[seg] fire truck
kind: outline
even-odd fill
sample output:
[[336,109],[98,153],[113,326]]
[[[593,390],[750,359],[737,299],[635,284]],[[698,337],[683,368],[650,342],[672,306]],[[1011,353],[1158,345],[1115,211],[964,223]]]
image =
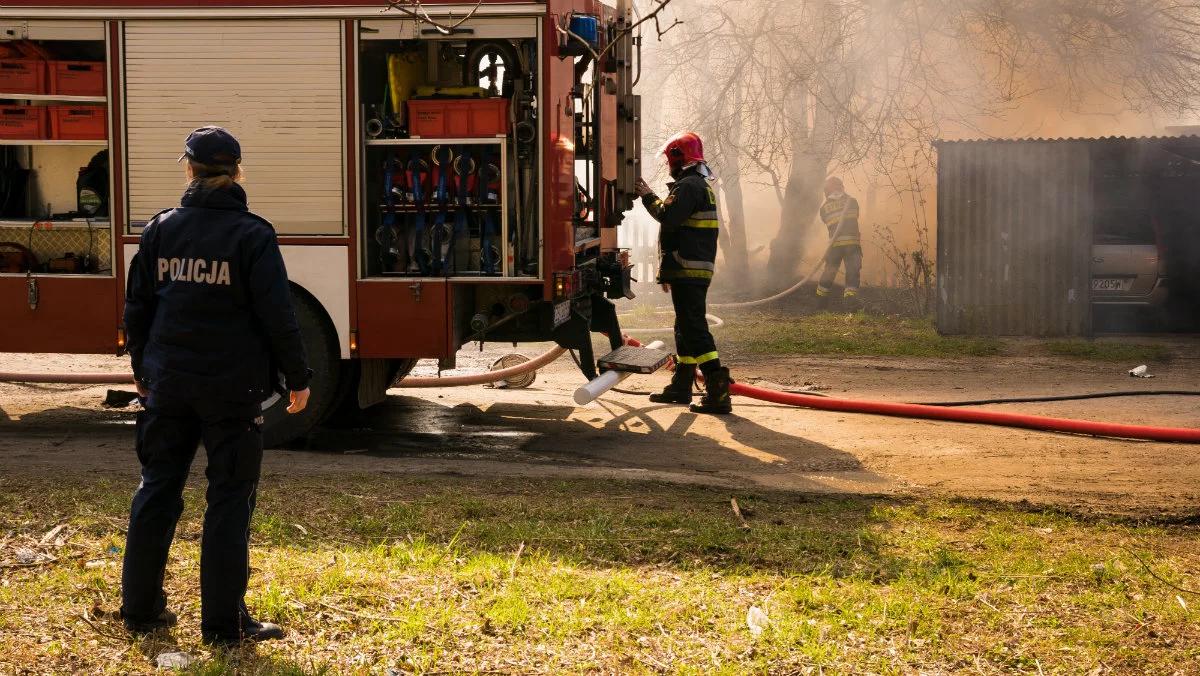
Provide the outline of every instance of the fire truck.
[[466,343],[551,341],[582,351],[584,372],[594,371],[590,332],[620,336],[611,299],[631,296],[628,256],[617,247],[617,229],[630,207],[640,168],[640,99],[632,93],[640,68],[634,17],[627,6],[589,0],[443,2],[436,4],[349,0],[7,0],[0,9],[0,352],[122,353],[125,341],[122,324],[125,277],[144,225],[159,211],[177,205],[185,183],[177,159],[187,132],[206,123],[227,127],[242,141],[249,206],[275,224],[314,375],[312,403],[302,416],[285,416],[280,403],[265,410],[266,434],[272,444],[294,439],[332,416],[382,401],[385,390],[421,359],[435,358],[448,369]]

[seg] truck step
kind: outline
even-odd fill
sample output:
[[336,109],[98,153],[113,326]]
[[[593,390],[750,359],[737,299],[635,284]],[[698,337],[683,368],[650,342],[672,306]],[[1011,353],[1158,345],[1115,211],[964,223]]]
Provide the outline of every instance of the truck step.
[[597,363],[601,371],[613,371],[646,374],[654,373],[662,368],[670,361],[671,355],[663,350],[640,347],[623,346],[599,359]]

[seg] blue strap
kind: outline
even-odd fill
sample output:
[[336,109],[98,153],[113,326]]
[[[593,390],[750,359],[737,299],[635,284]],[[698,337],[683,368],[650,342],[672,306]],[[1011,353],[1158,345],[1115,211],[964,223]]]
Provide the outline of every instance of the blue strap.
[[396,223],[395,203],[392,191],[394,176],[393,172],[394,166],[392,157],[388,154],[384,161],[383,186],[385,206],[378,232],[376,234],[376,241],[380,246],[379,256],[381,268],[386,271],[388,267],[388,263],[391,256],[397,234],[395,229]]
[[384,165],[384,192],[386,209],[383,216],[383,227],[394,226],[396,222],[395,205],[395,201],[392,189],[394,180],[394,159],[389,155],[385,160]]
[[[492,242],[493,238],[497,235],[497,228],[494,211],[491,207],[499,203],[499,195],[491,191],[492,177],[492,169],[499,173],[499,159],[495,157],[489,157],[481,165],[478,176],[478,189],[480,209],[483,219],[481,237],[481,264],[486,275],[497,274],[500,255]],[[496,176],[497,182],[500,177]]]
[[450,249],[452,249],[458,237],[466,236],[468,232],[468,222],[470,211],[470,197],[469,186],[472,160],[469,149],[465,146],[457,146],[458,159],[454,167],[455,179],[457,183],[457,206],[454,227],[450,240]]
[[408,168],[413,199],[416,210],[414,217],[414,225],[416,233],[417,250],[415,254],[422,275],[431,275],[431,253],[425,245],[426,235],[426,222],[424,186],[421,177],[421,161],[419,157],[414,156],[409,159]]

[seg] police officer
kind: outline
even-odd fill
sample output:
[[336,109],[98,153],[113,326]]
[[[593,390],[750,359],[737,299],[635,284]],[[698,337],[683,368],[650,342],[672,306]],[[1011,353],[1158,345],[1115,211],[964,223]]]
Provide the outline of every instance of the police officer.
[[828,301],[839,267],[845,265],[845,281],[844,296],[848,301],[858,296],[863,259],[859,221],[860,213],[858,201],[847,194],[842,180],[837,177],[830,177],[826,182],[824,188],[826,199],[820,210],[820,218],[827,228],[830,240],[829,248],[824,259],[824,268],[818,284],[816,293],[823,307]]
[[246,193],[239,184],[241,151],[238,141],[225,129],[205,126],[188,135],[182,157],[189,182],[179,207],[157,214],[143,230],[139,251],[130,266],[124,319],[129,354],[144,408],[136,421],[136,448],[143,478],[132,502],[122,578],[122,617],[130,631],[143,632],[175,624],[176,615],[168,609],[162,583],[170,546],[183,508],[182,492],[199,442],[207,451],[207,508],[204,518],[200,567],[202,639],[209,644],[225,645],[283,637],[280,626],[253,620],[243,602],[249,574],[249,527],[262,461],[261,403],[272,394],[275,368],[283,373],[290,396],[289,414],[299,413],[307,405],[310,377],[282,256],[271,224],[248,210]]
[[669,196],[661,201],[644,181],[639,180],[637,190],[648,212],[661,224],[660,235],[661,258],[658,281],[671,295],[675,313],[675,337],[677,354],[677,366],[671,382],[663,391],[649,397],[655,403],[691,403],[696,367],[700,369],[705,379],[706,392],[699,404],[691,404],[690,408],[694,413],[726,414],[732,411],[729,389],[732,382],[728,369],[721,366],[718,352],[706,319],[706,297],[714,272],[718,243],[719,223],[715,193],[707,180],[712,175],[705,163],[701,138],[692,132],[684,132],[673,137],[664,148],[673,182],[669,186]]

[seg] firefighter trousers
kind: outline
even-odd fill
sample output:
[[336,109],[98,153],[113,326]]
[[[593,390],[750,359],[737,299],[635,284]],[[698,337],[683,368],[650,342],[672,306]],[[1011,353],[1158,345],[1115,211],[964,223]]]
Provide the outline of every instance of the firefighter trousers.
[[681,365],[691,364],[700,368],[703,373],[708,373],[720,367],[719,355],[706,318],[707,285],[687,283],[671,283],[671,296],[675,314],[674,333],[678,360]]
[[818,283],[817,292],[818,296],[828,296],[831,292],[839,268],[844,264],[845,268],[845,297],[855,297],[859,290],[863,257],[860,245],[831,247],[824,259],[824,268]]
[[257,420],[261,412],[258,405],[160,397],[152,393],[136,423],[136,452],[141,465],[141,482],[132,502],[122,576],[122,616],[134,622],[152,621],[166,608],[167,599],[162,586],[170,547],[184,506],[183,491],[198,445],[203,442],[207,452],[207,507],[204,517],[200,559],[201,629],[207,635],[238,639],[250,620],[244,601],[249,573],[249,526],[255,503],[262,456],[262,436]]

